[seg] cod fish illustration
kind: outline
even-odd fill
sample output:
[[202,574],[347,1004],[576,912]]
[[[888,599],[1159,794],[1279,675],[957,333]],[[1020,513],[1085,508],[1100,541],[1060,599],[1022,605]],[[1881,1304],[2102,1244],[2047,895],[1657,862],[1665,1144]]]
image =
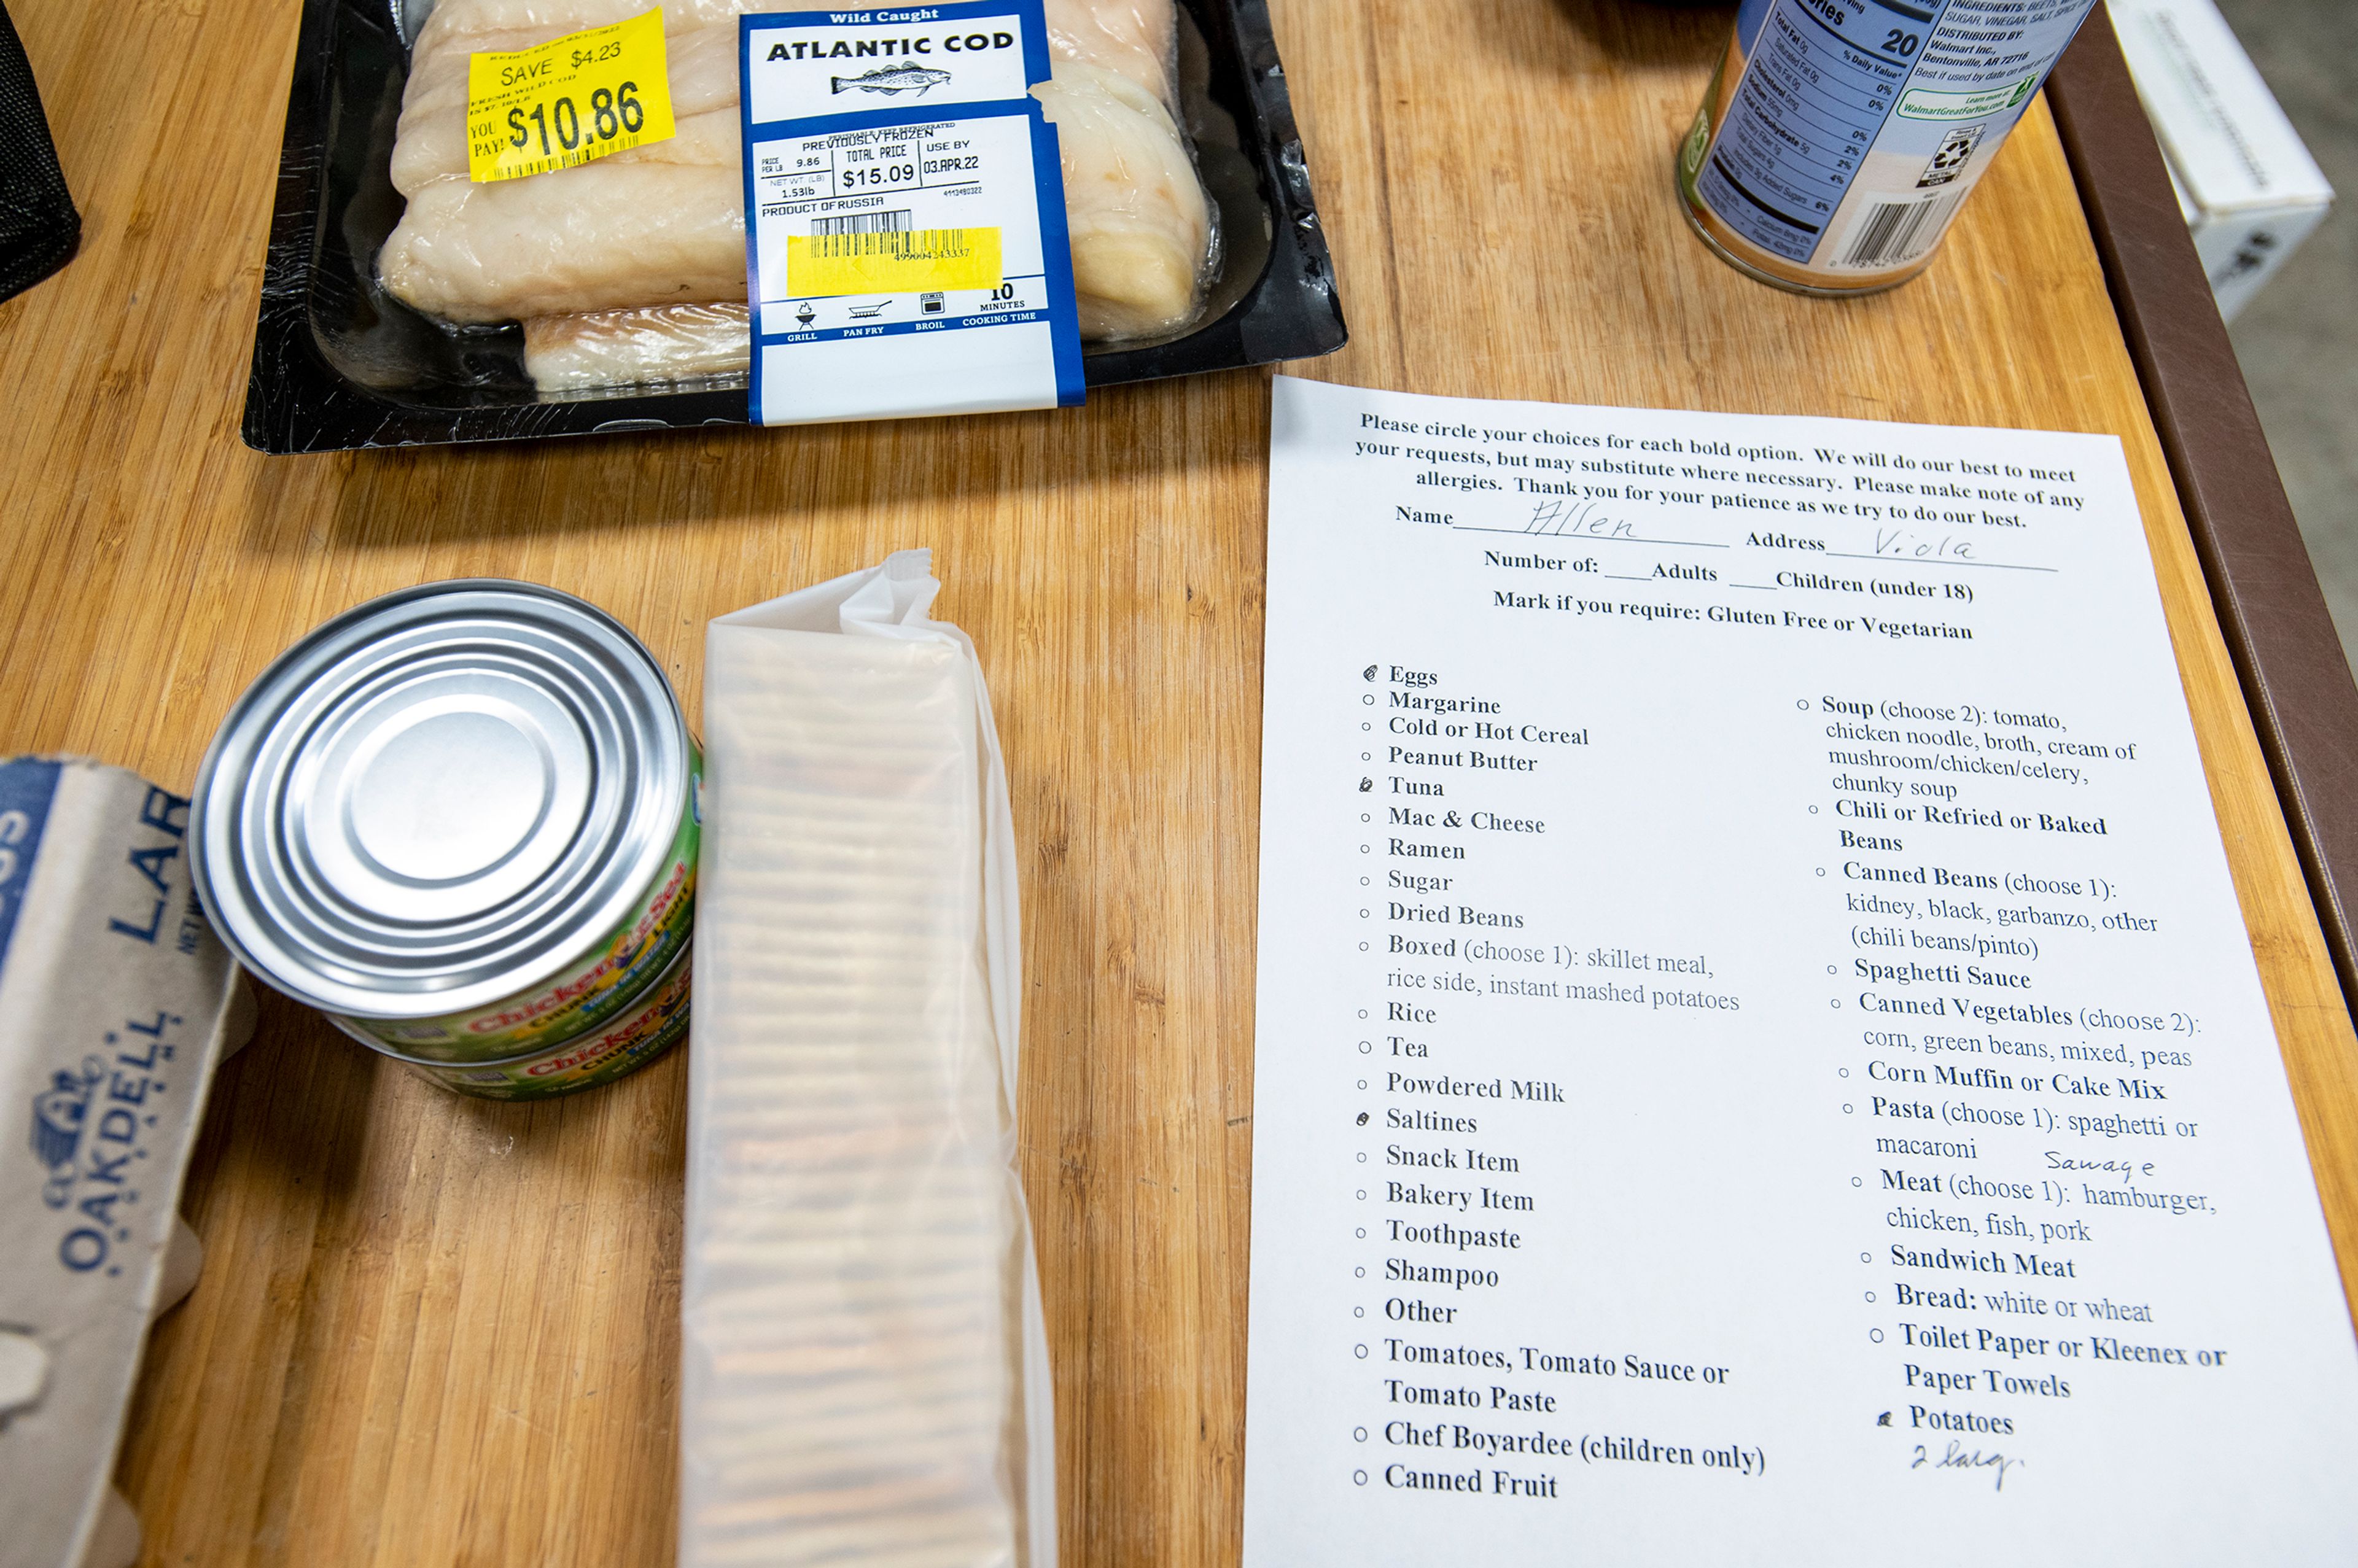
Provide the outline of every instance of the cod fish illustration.
[[831,94],[838,94],[849,89],[892,95],[907,92],[922,94],[935,86],[950,80],[950,72],[906,64],[879,67],[857,77],[849,78],[830,77]]

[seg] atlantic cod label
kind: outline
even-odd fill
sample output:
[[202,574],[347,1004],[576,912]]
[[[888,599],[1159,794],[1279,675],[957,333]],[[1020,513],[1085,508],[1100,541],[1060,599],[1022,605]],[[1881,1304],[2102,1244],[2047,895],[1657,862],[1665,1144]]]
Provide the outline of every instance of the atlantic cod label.
[[749,16],[741,20],[749,286],[755,318],[751,413],[756,423],[783,424],[1079,405],[1084,390],[1056,133],[1028,90],[1050,74],[1041,0],[988,1],[921,9]]

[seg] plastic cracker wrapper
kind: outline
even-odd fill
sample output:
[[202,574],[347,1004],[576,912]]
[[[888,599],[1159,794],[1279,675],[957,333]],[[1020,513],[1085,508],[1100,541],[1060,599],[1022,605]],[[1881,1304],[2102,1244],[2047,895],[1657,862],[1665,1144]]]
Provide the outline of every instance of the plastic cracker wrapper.
[[969,640],[925,614],[937,590],[925,551],[907,551],[874,568],[712,622],[705,682],[706,785],[691,1053],[682,1392],[681,1568],[859,1563],[864,1568],[1055,1568],[1053,1393],[1032,1239],[1015,1162],[1020,969],[1016,862],[1007,789],[987,693]]
[[187,858],[187,802],[124,770],[84,762],[18,757],[0,762],[0,1103],[15,1130],[0,1141],[0,1568],[118,1568],[137,1555],[138,1525],[109,1482],[149,1323],[192,1286],[201,1255],[176,1208],[215,1062],[252,1031],[251,1004],[233,960],[205,922],[191,892]]

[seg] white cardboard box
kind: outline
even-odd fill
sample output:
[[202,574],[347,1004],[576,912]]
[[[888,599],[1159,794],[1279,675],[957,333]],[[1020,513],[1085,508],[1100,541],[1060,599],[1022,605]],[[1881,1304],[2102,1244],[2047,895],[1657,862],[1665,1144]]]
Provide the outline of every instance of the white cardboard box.
[[178,1206],[214,1065],[252,1030],[253,1015],[234,962],[207,925],[190,886],[186,849],[188,803],[123,769],[68,759],[0,758],[0,1568],[125,1568],[140,1552],[138,1520],[110,1484],[150,1322],[194,1284],[201,1249]]
[[2111,15],[2140,98],[2156,130],[2199,254],[2208,273],[2223,316],[2232,319],[2325,215],[2334,193],[2212,0],[2110,0]]

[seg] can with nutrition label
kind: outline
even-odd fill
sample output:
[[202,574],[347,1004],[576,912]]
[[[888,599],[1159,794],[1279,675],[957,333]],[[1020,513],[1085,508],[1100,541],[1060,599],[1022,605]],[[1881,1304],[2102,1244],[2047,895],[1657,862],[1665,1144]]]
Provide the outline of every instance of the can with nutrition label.
[[279,657],[233,706],[200,769],[190,813],[196,887],[214,926],[249,968],[279,989],[322,1011],[354,1038],[460,1092],[510,1099],[563,1093],[617,1076],[667,1049],[684,1032],[698,849],[699,758],[669,685],[649,652],[619,622],[585,602],[535,584],[466,579],[406,589],[364,604],[320,626]]
[[1678,157],[1679,186],[1687,217],[1708,245],[1742,272],[1804,294],[1839,297],[1896,287],[1923,271],[1964,200],[2090,12],[2095,0],[1742,0],[1733,38]]

